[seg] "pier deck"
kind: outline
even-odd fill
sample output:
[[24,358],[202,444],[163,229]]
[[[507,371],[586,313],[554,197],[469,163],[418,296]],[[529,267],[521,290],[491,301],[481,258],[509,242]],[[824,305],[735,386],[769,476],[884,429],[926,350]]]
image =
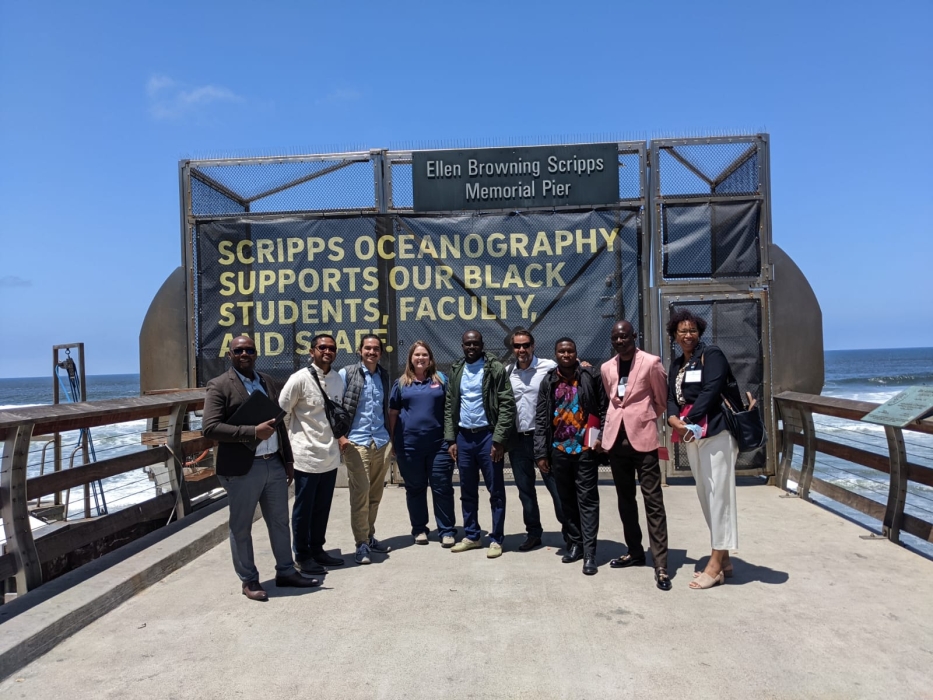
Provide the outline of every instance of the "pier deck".
[[[709,538],[692,485],[665,488],[674,590],[666,593],[654,588],[651,568],[611,570],[606,562],[624,552],[613,487],[602,486],[598,575],[583,577],[580,564],[562,565],[558,553],[560,539],[547,492],[538,488],[548,546],[526,554],[515,551],[524,533],[517,495],[510,486],[505,555],[488,561],[482,549],[454,555],[433,541],[427,548],[411,545],[403,489],[388,487],[378,521],[379,536],[396,548],[388,557],[367,567],[353,564],[346,489],[336,491],[327,546],[342,549],[349,564],[329,574],[321,589],[278,591],[272,584],[272,560],[262,522],[254,528],[257,562],[271,596],[266,604],[245,600],[231,568],[227,543],[217,546],[80,631],[0,683],[2,698],[458,698],[690,698],[933,697],[933,562],[885,540],[864,541],[865,529],[810,503],[782,496],[778,488],[758,484],[739,487],[740,548],[735,556],[735,579],[705,592],[686,587],[697,561],[709,554]],[[37,607],[6,623],[28,624]]]

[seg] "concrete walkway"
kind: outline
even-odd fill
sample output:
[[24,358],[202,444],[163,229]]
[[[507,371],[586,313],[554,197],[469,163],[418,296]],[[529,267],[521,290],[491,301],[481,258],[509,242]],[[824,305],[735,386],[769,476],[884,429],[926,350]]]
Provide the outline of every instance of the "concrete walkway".
[[[349,554],[348,565],[329,574],[323,587],[305,592],[278,590],[269,581],[270,602],[250,602],[240,594],[225,542],[146,589],[0,683],[2,698],[352,698],[812,698],[933,697],[933,563],[886,541],[863,541],[864,529],[814,505],[782,496],[777,488],[759,485],[740,487],[740,549],[734,558],[736,575],[728,584],[704,592],[687,589],[696,561],[709,554],[709,536],[692,486],[665,488],[675,589],[665,594],[654,587],[651,568],[611,570],[606,562],[624,552],[613,487],[601,486],[600,571],[595,577],[583,577],[580,564],[561,565],[557,547],[561,544],[547,493],[539,490],[549,546],[526,554],[515,551],[524,533],[517,494],[510,485],[506,551],[499,560],[487,560],[483,550],[453,555],[433,541],[427,548],[411,545],[403,489],[388,488],[380,515],[378,535],[396,548],[388,557],[369,566],[353,565],[346,490],[338,490],[331,517],[328,544]],[[253,534],[263,576],[272,578],[272,560],[264,530],[258,522]]]

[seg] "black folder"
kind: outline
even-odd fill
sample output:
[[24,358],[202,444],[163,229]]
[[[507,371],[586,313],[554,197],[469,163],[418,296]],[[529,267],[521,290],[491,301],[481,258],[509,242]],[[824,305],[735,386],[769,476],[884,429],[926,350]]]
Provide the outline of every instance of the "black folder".
[[263,392],[256,390],[251,393],[249,397],[225,422],[230,425],[240,426],[244,425],[255,426],[274,418],[277,424],[286,414],[278,405],[266,396]]

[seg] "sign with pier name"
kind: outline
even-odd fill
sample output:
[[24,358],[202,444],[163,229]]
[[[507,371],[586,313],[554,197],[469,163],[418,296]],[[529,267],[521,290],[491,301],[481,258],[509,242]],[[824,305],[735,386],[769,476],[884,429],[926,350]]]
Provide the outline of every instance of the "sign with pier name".
[[863,417],[862,421],[895,427],[904,427],[913,422],[924,417],[933,412],[933,386],[913,386],[901,392]]
[[540,207],[609,205],[619,202],[619,170],[618,147],[616,143],[431,151],[416,151],[412,153],[413,207],[415,212],[508,209]]

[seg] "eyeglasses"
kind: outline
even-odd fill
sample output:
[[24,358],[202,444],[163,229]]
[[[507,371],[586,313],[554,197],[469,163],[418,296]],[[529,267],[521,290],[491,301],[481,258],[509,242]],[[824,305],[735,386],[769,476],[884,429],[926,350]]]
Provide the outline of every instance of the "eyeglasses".
[[616,334],[611,337],[612,340],[616,340],[625,341],[630,339],[634,337],[633,335],[625,334]]
[[683,336],[694,334],[698,334],[698,330],[695,328],[688,328],[686,329],[678,329],[677,332],[678,335]]
[[466,341],[462,343],[464,347],[478,347],[482,346],[482,342],[480,341]]
[[531,342],[519,343],[515,342],[517,343],[513,343],[513,348],[516,349],[526,349],[530,348],[532,344]]
[[328,346],[316,346],[317,350],[322,353],[336,353],[337,349],[336,346],[326,345]]
[[244,353],[248,355],[255,355],[257,350],[253,347],[238,347],[232,349],[231,352],[233,355],[238,356]]

